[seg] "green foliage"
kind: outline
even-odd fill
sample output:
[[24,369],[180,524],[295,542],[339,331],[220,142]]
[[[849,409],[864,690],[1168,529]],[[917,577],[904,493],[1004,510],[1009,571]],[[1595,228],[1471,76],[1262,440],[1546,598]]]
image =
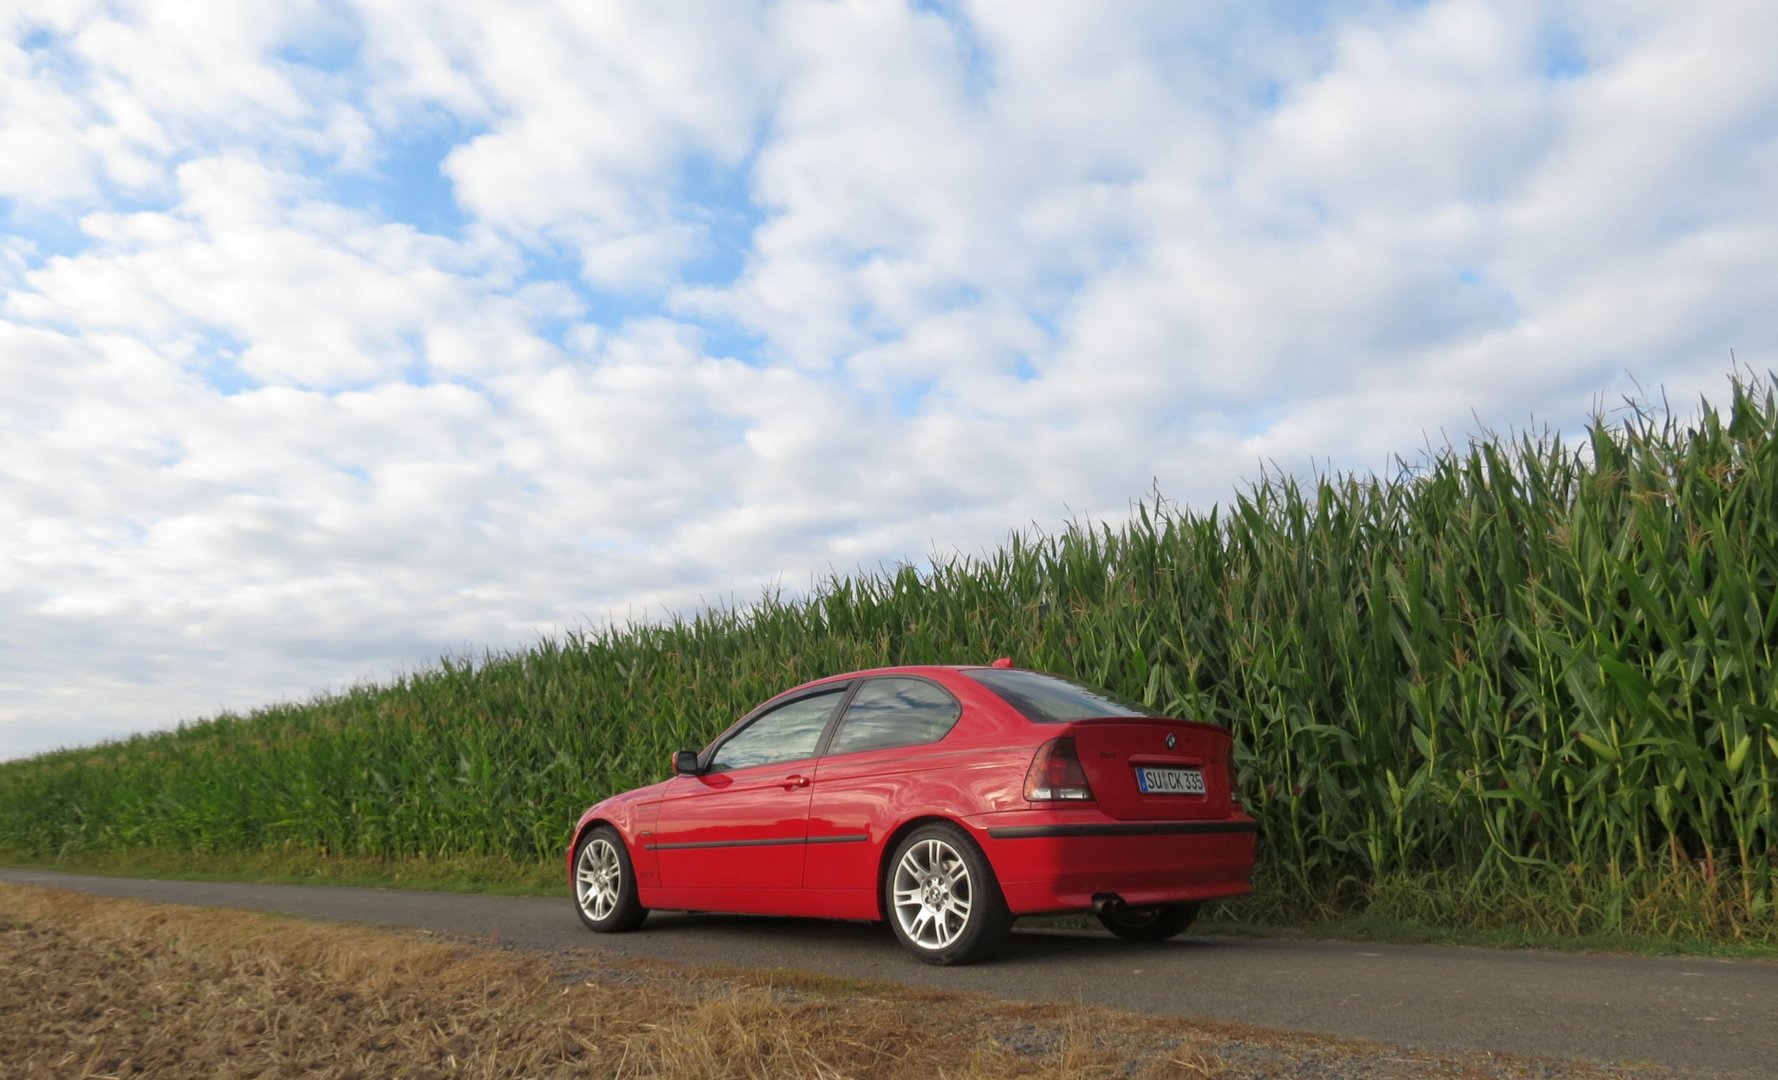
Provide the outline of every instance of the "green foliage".
[[1434,454],[1389,478],[1268,476],[1208,515],[1144,504],[1124,527],[1074,525],[1059,535],[1013,535],[1004,550],[823,583],[801,601],[768,596],[750,608],[545,639],[528,652],[449,660],[391,683],[0,766],[0,850],[310,851],[353,857],[556,857],[588,801],[663,776],[671,750],[699,745],[764,697],[810,677],[882,664],[979,662],[1010,653],[1021,665],[1074,676],[1236,731],[1246,804],[1262,823],[1265,895],[1326,906],[1436,873],[1443,891],[1482,905],[1530,880],[1538,897],[1572,897],[1575,930],[1611,929],[1649,909],[1724,934],[1774,938],[1778,755],[1778,406],[1768,380],[1736,379],[1727,413],[1706,403],[1694,422],[1636,409],[1617,424],[1596,418],[1580,447],[1549,437],[1485,438]]

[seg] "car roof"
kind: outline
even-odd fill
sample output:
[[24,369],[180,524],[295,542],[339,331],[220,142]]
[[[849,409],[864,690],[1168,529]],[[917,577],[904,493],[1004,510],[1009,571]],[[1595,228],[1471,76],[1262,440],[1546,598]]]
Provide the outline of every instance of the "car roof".
[[891,674],[928,674],[934,672],[955,672],[990,667],[986,664],[961,664],[951,665],[929,664],[897,665],[866,669],[825,677],[814,682],[824,682],[850,678]]
[[939,673],[951,673],[988,668],[988,664],[966,664],[952,665],[924,664],[920,665],[897,665],[851,671],[822,677],[790,688],[776,696],[780,696],[812,687],[859,678],[899,675],[930,676]]

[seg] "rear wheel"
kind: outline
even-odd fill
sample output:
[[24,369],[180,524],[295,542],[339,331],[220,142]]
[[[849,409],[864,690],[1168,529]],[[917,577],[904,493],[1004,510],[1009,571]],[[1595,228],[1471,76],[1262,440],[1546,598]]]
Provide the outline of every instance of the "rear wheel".
[[1160,941],[1179,935],[1194,922],[1202,906],[1200,901],[1186,903],[1135,907],[1120,906],[1097,911],[1097,916],[1102,925],[1112,933],[1122,938],[1141,941]]
[[636,929],[648,915],[639,902],[633,869],[621,836],[611,826],[601,825],[589,831],[582,839],[574,860],[574,891],[577,912],[585,925],[597,932],[618,932]]
[[916,828],[895,848],[884,884],[883,906],[890,926],[902,945],[921,961],[937,965],[963,964],[987,957],[1004,945],[1013,921],[987,859],[967,833],[952,823],[933,823]]

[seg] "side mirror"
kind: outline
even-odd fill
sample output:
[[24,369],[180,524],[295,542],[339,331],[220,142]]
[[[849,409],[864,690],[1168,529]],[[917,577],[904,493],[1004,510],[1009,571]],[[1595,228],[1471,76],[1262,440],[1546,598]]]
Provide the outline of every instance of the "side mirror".
[[672,767],[675,775],[695,775],[699,772],[698,759],[698,752],[693,750],[681,750],[675,752],[672,757]]

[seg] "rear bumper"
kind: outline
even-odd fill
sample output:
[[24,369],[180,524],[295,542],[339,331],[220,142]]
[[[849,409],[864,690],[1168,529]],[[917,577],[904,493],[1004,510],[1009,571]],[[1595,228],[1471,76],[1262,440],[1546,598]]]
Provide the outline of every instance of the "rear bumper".
[[1022,915],[1090,910],[1096,895],[1114,894],[1130,905],[1141,905],[1211,899],[1250,893],[1258,824],[1243,815],[1211,820],[1125,821],[1083,809],[1015,811],[976,816],[967,821],[993,866],[1011,912]]

